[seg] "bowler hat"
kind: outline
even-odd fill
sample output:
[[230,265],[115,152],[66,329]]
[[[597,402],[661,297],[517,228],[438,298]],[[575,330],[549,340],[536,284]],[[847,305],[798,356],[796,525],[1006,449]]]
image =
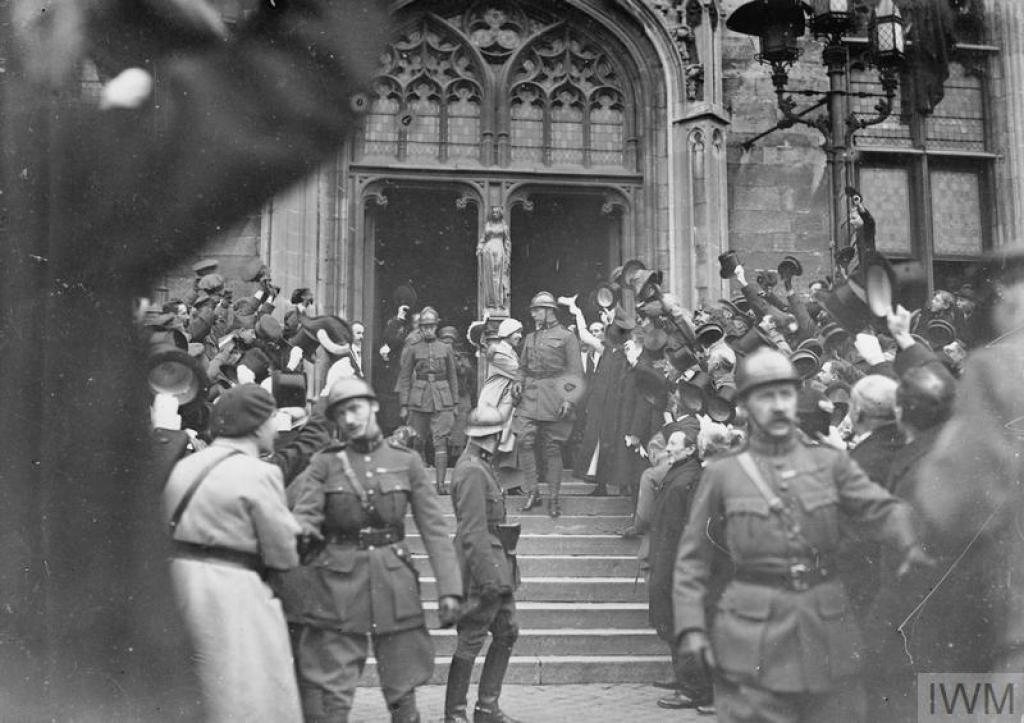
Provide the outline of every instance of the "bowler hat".
[[780,278],[785,281],[795,276],[801,276],[803,272],[802,266],[799,260],[795,257],[791,255],[786,255],[776,268]]
[[732,385],[727,385],[719,388],[714,394],[708,395],[706,402],[706,413],[713,421],[726,424],[730,423],[735,419],[736,411],[735,399],[737,395],[737,388]]
[[147,380],[151,391],[155,394],[169,394],[176,397],[180,406],[193,401],[205,390],[208,384],[204,361],[192,356],[188,352],[171,343],[164,343],[153,346],[147,359]]
[[812,351],[805,349],[797,349],[790,354],[790,360],[793,364],[798,374],[804,379],[809,379],[820,371],[821,363],[819,356]]
[[193,264],[192,269],[197,276],[201,277],[207,275],[216,271],[220,263],[215,259],[205,258]]
[[718,302],[721,306],[731,312],[735,317],[743,317],[747,316],[746,310],[735,302],[735,300],[721,299]]
[[870,310],[874,316],[883,317],[894,310],[898,291],[898,283],[896,275],[890,263],[882,254],[875,252],[867,252],[854,277],[854,281],[864,290],[864,298]]
[[813,337],[811,337],[800,342],[797,347],[798,350],[807,350],[812,352],[818,356],[819,358],[823,356],[825,351],[822,343],[820,339]]
[[719,274],[722,279],[728,279],[733,277],[736,269],[740,264],[737,252],[730,249],[718,256],[720,267]]
[[932,319],[928,323],[925,329],[925,336],[933,349],[940,349],[956,339],[956,331],[954,325],[947,321],[942,319]]
[[472,321],[467,330],[466,338],[474,347],[478,348],[481,347],[483,336],[487,323],[483,321]]
[[597,305],[603,308],[611,308],[618,302],[618,294],[611,284],[607,282],[600,282],[595,291],[594,300]]
[[697,327],[695,331],[697,341],[704,347],[708,347],[720,340],[725,336],[724,328],[719,324],[715,322],[707,322]]
[[830,323],[822,327],[820,334],[824,347],[829,347],[833,348],[850,338],[850,334],[846,329],[835,323]]
[[259,383],[268,376],[270,372],[271,362],[270,358],[260,349],[255,347],[246,351],[242,356],[238,363],[247,367],[253,372],[257,383]]

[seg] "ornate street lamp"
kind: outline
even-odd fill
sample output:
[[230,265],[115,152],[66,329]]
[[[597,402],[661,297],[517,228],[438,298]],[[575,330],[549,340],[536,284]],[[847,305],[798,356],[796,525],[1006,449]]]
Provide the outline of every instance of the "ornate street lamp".
[[[800,0],[752,0],[738,7],[727,20],[726,25],[731,31],[759,38],[759,62],[770,65],[781,118],[776,126],[745,142],[743,146],[748,150],[761,138],[775,130],[802,124],[818,129],[825,138],[824,148],[832,171],[833,214],[833,236],[837,243],[848,211],[842,199],[843,189],[853,184],[852,163],[847,152],[857,130],[885,121],[891,114],[898,84],[898,75],[905,58],[905,38],[902,18],[892,0],[881,0],[872,14],[869,29],[869,50],[864,59],[878,69],[883,95],[875,106],[876,115],[861,119],[850,111],[846,79],[849,63],[849,49],[842,39],[854,26],[853,0],[812,0],[809,4]],[[814,36],[824,39],[822,62],[828,72],[829,86],[827,91],[787,91],[789,69],[801,53],[798,42],[808,23]],[[807,108],[797,111],[793,93],[822,97]],[[827,113],[808,118],[810,111],[826,106]]]

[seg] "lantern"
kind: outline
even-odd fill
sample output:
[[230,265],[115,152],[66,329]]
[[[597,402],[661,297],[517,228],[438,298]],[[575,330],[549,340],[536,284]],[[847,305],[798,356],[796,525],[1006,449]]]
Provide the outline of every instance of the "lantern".
[[901,65],[905,58],[905,46],[904,23],[899,10],[891,0],[881,0],[872,15],[870,26],[870,36],[875,64],[880,68],[892,68]]
[[853,13],[850,7],[851,0],[813,0],[811,7],[811,28],[814,33],[824,35],[835,34],[840,35],[850,30],[853,24]]

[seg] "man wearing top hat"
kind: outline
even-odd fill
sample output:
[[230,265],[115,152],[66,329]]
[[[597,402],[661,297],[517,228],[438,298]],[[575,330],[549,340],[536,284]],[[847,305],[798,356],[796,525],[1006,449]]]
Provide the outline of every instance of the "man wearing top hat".
[[417,431],[422,444],[430,438],[433,447],[436,488],[439,494],[446,494],[445,479],[448,455],[448,441],[455,423],[455,410],[459,395],[458,367],[453,348],[437,338],[439,317],[434,307],[426,306],[420,313],[419,334],[407,340],[402,350],[399,373],[395,388],[399,398],[399,416]]
[[518,633],[514,596],[517,580],[514,552],[519,525],[506,525],[505,495],[494,471],[494,459],[505,424],[505,416],[494,406],[478,406],[469,413],[466,429],[468,442],[453,471],[452,500],[457,522],[454,544],[460,564],[467,603],[465,613],[458,623],[458,642],[449,669],[445,702],[444,723],[468,723],[466,698],[475,660],[490,632],[491,640],[480,677],[477,703],[473,713],[474,723],[517,723],[501,711],[498,705],[502,684]]
[[[845,590],[836,574],[835,557],[846,531],[840,524],[841,517],[857,524],[866,536],[896,548],[900,574],[932,563],[917,541],[908,506],[869,480],[845,452],[812,442],[797,432],[797,391],[802,381],[785,355],[773,349],[760,349],[741,360],[737,376],[737,388],[750,422],[748,447],[712,460],[707,467],[679,546],[674,575],[674,622],[679,658],[705,664],[713,677],[715,704],[719,721],[865,721],[865,695],[860,679],[862,639]],[[706,607],[717,552],[726,550],[734,568],[713,614]]]
[[[530,300],[530,313],[536,328],[526,336],[521,354],[523,385],[517,413],[519,424],[520,465],[524,475],[524,487],[528,495],[521,509],[526,512],[541,503],[538,484],[542,475],[549,486],[548,512],[551,517],[560,517],[559,493],[563,468],[562,449],[571,432],[575,408],[585,391],[579,344],[575,335],[563,327],[556,317],[557,302],[551,292],[541,291]],[[543,475],[539,471],[538,464],[542,465]]]

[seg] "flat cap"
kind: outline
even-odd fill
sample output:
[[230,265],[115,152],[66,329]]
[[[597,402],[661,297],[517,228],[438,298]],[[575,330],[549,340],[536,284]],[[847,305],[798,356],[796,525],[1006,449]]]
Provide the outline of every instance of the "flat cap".
[[243,384],[231,388],[221,393],[213,404],[210,423],[210,432],[213,437],[244,437],[257,429],[275,413],[275,403],[271,394],[257,384]]

